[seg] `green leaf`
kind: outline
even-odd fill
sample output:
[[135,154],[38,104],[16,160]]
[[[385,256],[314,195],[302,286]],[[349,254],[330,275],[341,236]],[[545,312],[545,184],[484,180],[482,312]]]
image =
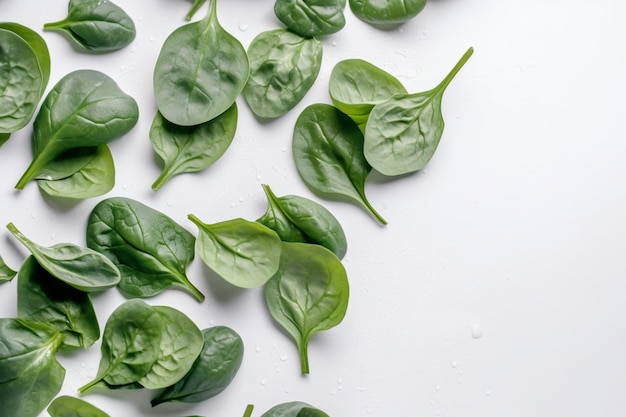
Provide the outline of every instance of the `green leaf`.
[[7,142],[11,135],[10,133],[0,133],[0,146]]
[[61,396],[56,398],[55,398],[49,406],[47,410],[51,417],[109,417],[109,415],[84,400],[68,396]]
[[16,276],[17,272],[9,267],[5,262],[1,256],[0,257],[0,284],[5,282],[9,282],[10,281]]
[[326,208],[311,200],[296,195],[276,196],[268,185],[262,185],[269,203],[266,213],[256,221],[275,231],[283,241],[311,243],[322,245],[336,254],[338,258],[342,259],[347,250],[347,242],[343,229],[337,219]]
[[249,75],[249,64],[246,52],[241,43],[221,26],[217,18],[216,7],[217,0],[212,0],[210,12],[200,21],[187,24],[175,30],[166,40],[162,47],[155,66],[153,81],[156,102],[158,109],[167,120],[181,126],[192,126],[207,122],[225,112],[233,103],[244,87]]
[[393,95],[407,92],[402,83],[393,76],[385,71],[366,61],[359,59],[347,59],[339,62],[334,66],[329,79],[329,93],[333,103],[338,109],[352,118],[363,131],[372,108],[377,104],[389,99]]
[[[46,176],[53,175],[55,179],[41,178],[41,173],[37,178],[37,183],[42,192],[50,196],[75,199],[86,199],[106,194],[114,187],[115,179],[115,168],[112,153],[107,145],[101,145],[96,147],[72,149],[58,157],[46,166]],[[62,174],[67,170],[73,168],[74,163],[82,166],[63,178]]]
[[387,0],[383,1],[375,0],[349,0],[349,4],[352,11],[357,18],[372,25],[387,28],[393,26],[399,25],[413,18],[423,10],[428,0]]
[[330,417],[323,411],[315,408],[309,407],[304,407],[298,412],[297,417]]
[[274,7],[275,16],[290,30],[304,37],[310,38],[333,34],[342,29],[345,25],[345,19],[344,12],[345,2],[341,0],[276,0]]
[[42,80],[40,95],[41,98],[49,81],[51,66],[51,60],[47,44],[40,34],[29,28],[20,24],[12,22],[0,22],[0,29],[6,29],[16,34],[26,41],[35,53],[37,57],[38,63],[41,70]]
[[375,106],[372,110],[366,125],[364,143],[364,153],[367,160],[372,167],[385,175],[392,176],[414,172],[423,168],[430,160],[434,154],[440,141],[444,127],[444,122],[441,110],[441,105],[443,94],[449,84],[473,53],[473,48],[469,48],[459,61],[441,83],[431,90],[414,94],[401,94],[393,96],[386,101]]
[[363,135],[354,121],[334,107],[326,104],[314,104],[309,106],[301,113],[296,122],[293,135],[292,146],[296,167],[301,177],[309,188],[324,195],[340,197],[347,197],[365,207],[382,225],[387,223],[371,205],[365,195],[365,181],[372,168],[363,155]]
[[261,32],[251,43],[248,49],[248,53],[250,61],[250,76],[243,92],[244,98],[255,115],[262,118],[274,118],[282,116],[298,104],[310,89],[318,76],[321,66],[323,51],[321,42],[316,39],[308,39],[284,29]]
[[222,222],[211,224],[204,223],[194,215],[189,215],[189,219],[198,227],[199,233],[196,243],[196,250],[206,265],[225,280],[236,286],[244,288],[253,288],[263,285],[277,271],[281,255],[281,241],[279,237],[274,231],[259,223],[241,219],[234,219]]
[[123,92],[115,82],[105,74],[92,70],[77,70],[62,78],[49,93],[35,119],[32,141],[34,158],[26,171],[16,185],[17,189],[22,189],[28,181],[36,178],[46,170],[46,166],[62,154],[76,148],[94,147],[105,144],[125,134],[134,127],[138,119],[138,107],[134,99]]
[[153,121],[149,135],[154,150],[165,163],[162,173],[151,187],[155,192],[167,181],[175,175],[183,173],[199,172],[209,167],[223,155],[232,142],[236,131],[238,114],[237,106],[235,102],[231,107],[223,113],[210,121],[194,126],[185,127],[173,124],[168,121],[158,111]]
[[295,340],[299,352],[302,374],[309,374],[309,366],[307,348],[309,340],[315,333],[332,328],[342,321],[347,309],[349,296],[349,287],[345,269],[338,258],[331,252],[322,246],[303,243],[284,243],[279,271],[265,284],[265,302],[272,316]]
[[186,269],[193,259],[195,240],[193,235],[166,215],[132,199],[119,197],[112,197],[104,200],[97,204],[90,214],[87,227],[87,246],[101,253],[111,260],[120,269],[121,279],[118,287],[123,294],[129,297],[152,297],[173,286],[180,287],[191,293],[197,300],[202,301],[205,297],[189,280],[186,275]]
[[327,415],[320,410],[314,408],[305,402],[296,401],[278,404],[267,411],[260,417],[327,417]]
[[202,350],[188,373],[179,381],[173,385],[168,387],[152,400],[152,407],[167,402],[175,402],[194,403],[203,401],[218,394],[228,387],[237,373],[243,359],[244,347],[240,336],[233,330],[224,326],[217,326],[202,330],[204,343]]
[[91,249],[68,243],[62,243],[47,247],[38,244],[29,239],[18,230],[13,223],[8,223],[7,228],[19,242],[27,248],[41,266],[56,278],[81,291],[89,292],[102,291],[116,286],[120,280],[120,273],[114,264],[103,255]]
[[62,334],[49,326],[39,323],[32,323],[19,319],[1,318],[0,323],[0,416],[36,417],[54,397],[60,391],[65,375],[65,370],[56,359],[56,353],[62,342],[63,338]]
[[118,50],[130,44],[136,36],[136,29],[133,21],[124,10],[111,1],[105,0],[70,0],[68,7],[68,16],[62,20],[44,24],[44,30],[56,30],[67,34],[78,45],[87,50],[95,52],[109,52]]
[[57,279],[40,266],[33,256],[29,256],[21,266],[18,276],[17,301],[18,317],[29,321],[46,323],[64,334],[63,347],[73,349],[90,347],[100,336],[100,331],[96,315],[89,295]]

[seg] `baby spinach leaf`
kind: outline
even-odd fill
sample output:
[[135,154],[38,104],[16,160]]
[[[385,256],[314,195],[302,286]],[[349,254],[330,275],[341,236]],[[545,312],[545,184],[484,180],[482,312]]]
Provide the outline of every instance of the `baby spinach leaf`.
[[313,243],[321,245],[332,251],[341,259],[347,251],[347,241],[343,230],[339,222],[326,208],[311,200],[296,195],[276,196],[268,185],[262,185],[269,203],[266,213],[256,221],[275,231],[283,241]]
[[60,391],[65,375],[65,370],[56,359],[56,354],[63,340],[63,335],[55,329],[42,323],[33,323],[20,319],[1,318],[0,323],[0,415],[26,417],[36,417],[54,397]]
[[200,402],[219,394],[230,384],[237,373],[243,359],[244,347],[240,336],[233,330],[224,326],[217,326],[202,330],[204,343],[202,350],[188,373],[178,382],[162,391],[151,403],[153,407],[166,402],[178,402],[191,403]]
[[296,167],[301,177],[308,187],[317,192],[327,195],[344,196],[359,203],[364,207],[382,224],[387,223],[371,205],[365,195],[365,181],[372,168],[363,155],[363,135],[353,120],[334,107],[326,104],[314,104],[309,106],[301,113],[296,122],[293,135],[292,146]]
[[62,20],[44,24],[44,30],[56,30],[67,34],[81,47],[87,50],[97,52],[109,52],[119,50],[132,42],[136,35],[136,29],[133,21],[123,9],[111,1],[105,0],[70,0],[68,6],[68,16]]
[[[112,155],[107,145],[101,145],[96,147],[81,148],[73,149],[61,155],[49,163],[45,169],[45,175],[40,175],[36,178],[40,190],[49,196],[76,199],[87,199],[105,194],[113,188],[115,181],[115,168]],[[79,166],[77,170],[71,170]],[[69,169],[70,173],[66,173]]]
[[136,383],[150,371],[157,360],[159,356],[163,334],[162,315],[154,308],[143,301],[135,299],[127,301],[114,310],[108,319],[105,326],[102,339],[101,350],[102,355],[97,374],[94,380],[88,383],[78,390],[83,395],[103,382],[110,385],[122,386]]
[[51,417],[110,417],[110,416],[91,404],[81,399],[68,396],[61,396],[54,399],[47,409],[47,410]]
[[17,131],[27,125],[32,118],[45,88],[46,77],[43,71],[37,55],[27,40],[0,23],[0,133],[7,134]]
[[194,215],[190,213],[189,218],[198,228],[199,232],[196,244],[196,250],[205,264],[225,280],[236,286],[244,288],[254,288],[262,285],[274,275],[278,268],[281,250],[280,238],[274,231],[259,223],[253,222],[240,218],[212,224],[206,224]]
[[250,61],[250,76],[243,92],[244,98],[255,115],[262,118],[276,118],[286,113],[298,104],[313,85],[320,71],[323,50],[321,42],[316,39],[308,39],[284,29],[278,29],[260,33],[251,43],[248,49],[248,53]]
[[10,138],[11,134],[9,133],[0,133],[0,146],[1,146]]
[[35,31],[23,25],[13,22],[0,22],[0,29],[5,29],[16,34],[26,41],[32,49],[37,57],[38,63],[41,70],[42,80],[40,95],[41,98],[49,81],[51,66],[51,60],[47,44],[43,38]]
[[0,257],[0,284],[5,282],[9,282],[10,281],[16,276],[17,272],[10,268],[5,262],[1,256]]
[[15,188],[22,189],[28,181],[38,177],[45,169],[47,165],[62,154],[74,148],[81,148],[105,144],[126,133],[134,127],[138,119],[138,107],[134,99],[123,92],[113,80],[103,73],[93,70],[77,70],[62,78],[49,93],[35,119],[32,141],[34,158],[26,171],[18,182]]
[[349,296],[349,287],[346,272],[339,259],[331,252],[322,246],[303,243],[291,243],[283,242],[283,248],[279,270],[265,285],[265,302],[272,316],[294,339],[299,352],[302,374],[309,374],[308,343],[313,334],[334,327],[342,321],[347,309]]
[[212,0],[210,11],[205,18],[200,21],[187,24],[175,30],[166,40],[161,50],[156,63],[153,80],[156,103],[159,110],[166,119],[175,124],[182,126],[192,126],[206,122],[220,115],[230,108],[244,87],[249,75],[249,64],[246,52],[241,43],[221,26],[217,18],[216,7],[217,0]]
[[18,317],[26,320],[45,323],[62,332],[64,336],[63,347],[73,349],[90,347],[100,336],[100,331],[96,315],[89,295],[57,279],[40,266],[33,256],[29,256],[21,266],[18,276],[17,301]]
[[194,126],[179,126],[167,121],[158,111],[153,121],[149,134],[152,145],[155,151],[164,161],[165,165],[161,174],[151,187],[155,192],[167,181],[175,175],[183,173],[198,172],[207,168],[221,157],[232,143],[236,131],[238,114],[237,106],[234,102],[230,108],[220,115],[210,121]]
[[150,389],[158,389],[165,388],[179,381],[191,368],[203,348],[203,337],[199,328],[183,313],[173,308],[165,306],[156,306],[152,308],[159,314],[162,330],[162,334],[156,360],[148,372],[136,381],[144,387]]
[[315,408],[309,407],[304,407],[298,412],[297,417],[330,417],[323,411]]
[[264,413],[261,417],[329,417],[324,412],[311,406],[305,402],[297,401],[290,402],[282,403],[273,407]]
[[335,33],[342,29],[345,25],[345,19],[343,11],[346,4],[340,0],[276,0],[274,7],[275,16],[291,31],[307,38],[318,37]]
[[7,228],[19,242],[27,248],[41,266],[56,278],[81,291],[88,292],[102,291],[117,285],[120,280],[120,273],[116,266],[107,258],[94,250],[69,243],[62,243],[47,247],[38,244],[29,239],[18,230],[13,223],[8,223]]
[[385,71],[366,61],[359,59],[347,59],[337,63],[333,68],[329,81],[329,91],[333,104],[340,110],[349,116],[364,130],[370,111],[375,105],[384,101],[396,94],[407,92],[402,83],[393,76]]
[[366,125],[364,143],[364,153],[367,161],[377,170],[387,176],[401,175],[422,169],[430,160],[434,154],[440,141],[444,127],[444,122],[441,110],[441,105],[443,94],[449,84],[473,53],[473,48],[469,48],[447,76],[434,88],[428,91],[414,94],[398,94],[375,106],[372,110]]
[[87,246],[105,255],[120,269],[121,280],[118,286],[121,292],[128,297],[151,297],[174,285],[180,287],[191,293],[197,300],[202,301],[204,296],[189,280],[186,275],[186,269],[193,259],[195,239],[191,233],[164,214],[132,199],[120,197],[112,197],[104,200],[97,204],[90,214],[87,227]]
[[349,0],[350,7],[355,16],[361,20],[375,26],[387,27],[401,24],[413,18],[423,10],[428,0],[387,0],[383,1],[375,0]]

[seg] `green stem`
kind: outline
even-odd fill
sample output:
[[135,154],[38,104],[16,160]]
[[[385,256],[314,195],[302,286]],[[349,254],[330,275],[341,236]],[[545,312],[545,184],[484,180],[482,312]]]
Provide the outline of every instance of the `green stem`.
[[375,218],[379,223],[383,225],[387,225],[387,221],[377,212],[364,195],[361,195],[362,199],[362,202],[366,208]]
[[433,90],[442,91],[446,88],[469,59],[472,55],[474,51],[474,47],[470,47],[459,60],[456,64],[448,74]]
[[46,30],[65,30],[65,29],[67,25],[67,19],[64,19],[59,21],[46,23],[43,25],[43,29]]
[[86,394],[91,389],[102,380],[102,377],[99,377],[84,385],[78,389],[78,392],[82,395]]
[[154,191],[158,191],[163,184],[172,177],[171,173],[170,172],[166,167],[156,180],[152,185],[153,192]]
[[243,417],[251,417],[254,406],[252,404],[248,404],[245,410]]
[[45,151],[40,153],[35,157],[26,170],[18,182],[14,187],[21,191],[28,182],[36,177],[41,167],[45,166],[50,160],[46,152]]
[[20,232],[15,225],[11,222],[6,225],[7,228],[16,239],[30,251],[33,245],[33,242]]
[[309,374],[310,368],[309,370],[308,353],[308,344],[305,340],[304,342],[300,343],[297,344],[299,353],[301,368],[301,372],[304,376],[305,375]]
[[195,14],[206,1],[207,0],[195,0],[190,11],[189,12],[186,16],[186,20],[189,21],[192,19]]
[[179,276],[179,278],[184,284],[185,285],[180,285],[187,290],[200,302],[204,301],[205,297],[203,293],[198,290],[189,280],[186,276],[182,275],[183,276]]

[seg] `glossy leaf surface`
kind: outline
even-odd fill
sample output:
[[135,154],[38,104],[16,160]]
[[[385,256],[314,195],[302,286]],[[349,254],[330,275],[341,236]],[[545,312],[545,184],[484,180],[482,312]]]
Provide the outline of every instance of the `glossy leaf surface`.
[[183,173],[199,172],[207,168],[220,158],[226,151],[232,142],[236,131],[238,115],[237,106],[235,102],[231,107],[223,113],[215,118],[199,125],[186,127],[176,125],[168,121],[158,111],[153,121],[149,134],[152,145],[155,151],[164,162],[163,171],[152,186],[153,190],[157,190],[167,181],[175,175]]
[[274,231],[259,223],[239,218],[212,224],[204,223],[194,215],[189,215],[189,219],[198,227],[199,232],[196,244],[196,250],[203,261],[208,267],[225,280],[236,286],[244,288],[254,288],[262,285],[274,275],[278,268],[281,255],[281,241],[279,237]]
[[308,352],[307,348],[309,340],[315,333],[332,328],[341,322],[346,313],[349,296],[349,288],[346,271],[338,258],[324,247],[303,243],[288,243],[284,242],[280,267],[276,275],[265,285],[265,296],[266,304],[272,316],[295,340],[300,357],[302,374],[309,374]]
[[33,256],[29,256],[21,266],[18,276],[17,301],[18,317],[30,321],[45,323],[60,331],[64,335],[63,347],[73,349],[91,347],[100,336],[99,324],[89,295],[57,279],[40,266]]
[[385,224],[385,221],[370,204],[365,195],[365,181],[371,170],[370,166],[363,153],[363,135],[353,120],[334,107],[326,104],[314,104],[307,107],[297,119],[293,134],[292,149],[297,169],[301,177],[309,188],[324,195],[339,197],[346,197],[357,202],[367,209],[380,223]]
[[355,16],[364,21],[373,25],[385,27],[391,25],[398,25],[407,21],[413,18],[423,10],[428,0],[386,0],[382,1],[378,0],[349,0],[350,7]]
[[309,199],[294,195],[289,195],[277,197],[268,185],[262,185],[269,203],[265,214],[256,220],[276,232],[283,241],[294,242],[315,243],[323,246],[335,253],[341,260],[347,251],[347,242],[343,229],[337,219],[323,206]]
[[319,73],[322,60],[323,51],[321,42],[316,39],[308,39],[284,29],[278,29],[260,33],[251,43],[248,49],[248,53],[250,61],[250,76],[243,92],[244,98],[255,115],[262,118],[276,118],[286,113],[299,103],[313,85]]
[[426,166],[434,154],[440,141],[444,127],[444,122],[441,110],[442,97],[448,85],[473,53],[473,48],[470,48],[463,56],[441,83],[431,90],[414,94],[402,94],[396,95],[384,102],[376,105],[372,110],[366,125],[364,143],[364,153],[367,160],[376,170],[388,176],[401,175],[419,170]]
[[306,409],[313,409],[310,405],[304,402],[300,401],[293,401],[279,404],[271,408],[260,416],[263,417],[297,417],[301,415],[299,413]]
[[56,278],[81,291],[90,292],[102,291],[116,286],[120,281],[120,272],[112,262],[100,253],[88,248],[69,243],[61,243],[48,247],[37,244],[21,233],[13,224],[9,223],[7,228],[19,242],[27,248],[41,266]]
[[68,16],[62,20],[44,24],[44,30],[55,30],[65,32],[82,48],[96,52],[109,52],[121,49],[131,43],[136,35],[136,29],[133,21],[127,13],[116,4],[108,0],[70,0],[68,7]]
[[61,389],[65,375],[65,370],[56,359],[56,354],[62,342],[63,337],[61,333],[50,327],[43,324],[29,322],[19,319],[1,318],[0,323],[0,415],[26,417],[37,417],[39,414]]
[[87,402],[81,399],[69,396],[61,396],[54,399],[47,409],[47,410],[51,417],[110,417],[110,416],[98,408]]
[[249,75],[249,64],[246,52],[241,43],[221,26],[217,18],[216,7],[217,0],[212,0],[210,11],[204,19],[179,27],[168,37],[162,47],[155,66],[153,81],[156,102],[158,109],[167,120],[181,126],[191,126],[204,123],[224,113],[233,103],[244,87]]
[[333,34],[342,29],[345,25],[345,17],[343,12],[345,5],[341,0],[276,0],[274,6],[274,11],[277,17],[289,30],[302,36],[309,38]]
[[103,200],[96,205],[89,216],[87,228],[87,246],[105,255],[117,266],[121,274],[121,279],[118,286],[121,292],[129,297],[151,297],[173,286],[183,288],[200,301],[205,298],[186,276],[186,269],[193,259],[195,240],[192,234],[166,215],[135,200],[121,197],[114,197]]
[[220,393],[230,384],[237,373],[243,359],[244,347],[241,337],[233,330],[224,326],[217,326],[202,330],[204,343],[202,350],[189,372],[177,383],[167,388],[151,401],[153,406],[167,402],[175,402],[194,403],[203,401]]
[[29,181],[39,176],[50,162],[71,149],[97,146],[108,143],[131,130],[138,120],[138,107],[134,99],[122,91],[112,79],[103,73],[92,70],[77,70],[63,77],[49,93],[35,119],[32,141],[34,159],[15,187],[21,189]]

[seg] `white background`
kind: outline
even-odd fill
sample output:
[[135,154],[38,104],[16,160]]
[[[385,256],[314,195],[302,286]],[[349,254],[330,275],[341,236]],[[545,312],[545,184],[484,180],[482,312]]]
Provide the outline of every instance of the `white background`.
[[[137,38],[129,47],[108,55],[89,55],[76,51],[61,34],[40,31],[44,23],[65,17],[67,1],[0,0],[0,20],[20,22],[42,33],[51,50],[52,71],[49,89],[63,76],[74,69],[91,68],[104,71],[139,102],[141,117],[133,132],[111,144],[117,171],[115,190],[100,198],[75,203],[44,198],[34,182],[18,192],[12,188],[30,161],[30,124],[0,148],[0,222],[11,222],[39,244],[84,243],[86,219],[93,206],[105,196],[129,196],[167,214],[196,234],[186,215],[192,212],[208,223],[239,217],[257,219],[267,207],[260,184],[268,183],[278,195],[297,194],[325,204],[343,224],[350,246],[345,262],[352,288],[348,314],[340,326],[314,337],[310,345],[311,375],[300,377],[296,346],[271,320],[262,302],[262,290],[240,290],[218,280],[196,258],[187,275],[208,297],[201,305],[181,291],[171,290],[147,301],[174,306],[188,314],[199,326],[228,325],[241,334],[247,350],[239,373],[227,391],[198,405],[164,405],[150,410],[151,391],[88,394],[85,398],[113,416],[241,416],[247,403],[255,404],[254,417],[283,401],[303,400],[326,411],[331,417],[518,416],[622,416],[626,414],[626,292],[626,185],[626,131],[624,127],[626,6],[617,0],[573,1],[431,0],[419,16],[398,29],[385,32],[370,27],[346,11],[347,27],[324,40],[324,59],[319,79],[305,100],[286,116],[269,123],[259,123],[239,99],[240,119],[236,139],[223,158],[205,172],[175,177],[156,194],[149,188],[161,169],[147,136],[155,108],[152,89],[152,68],[165,37],[183,22],[190,0],[117,0],[136,22]],[[332,65],[347,57],[366,59],[397,76],[410,91],[425,91],[439,82],[470,45],[476,52],[444,94],[445,133],[436,155],[424,171],[391,181],[372,173],[366,189],[370,201],[390,223],[383,228],[355,204],[321,200],[304,186],[295,169],[289,142],[296,116],[309,103],[328,102],[327,85]],[[221,24],[247,47],[256,33],[281,26],[272,13],[272,0],[221,0],[217,6]],[[68,371],[61,394],[76,395],[76,389],[95,376],[100,356],[99,343],[87,351],[59,357]],[[0,253],[15,270],[27,254],[5,230],[0,239]],[[16,281],[0,286],[0,317],[16,316]],[[102,325],[123,297],[114,290],[93,298]]]

